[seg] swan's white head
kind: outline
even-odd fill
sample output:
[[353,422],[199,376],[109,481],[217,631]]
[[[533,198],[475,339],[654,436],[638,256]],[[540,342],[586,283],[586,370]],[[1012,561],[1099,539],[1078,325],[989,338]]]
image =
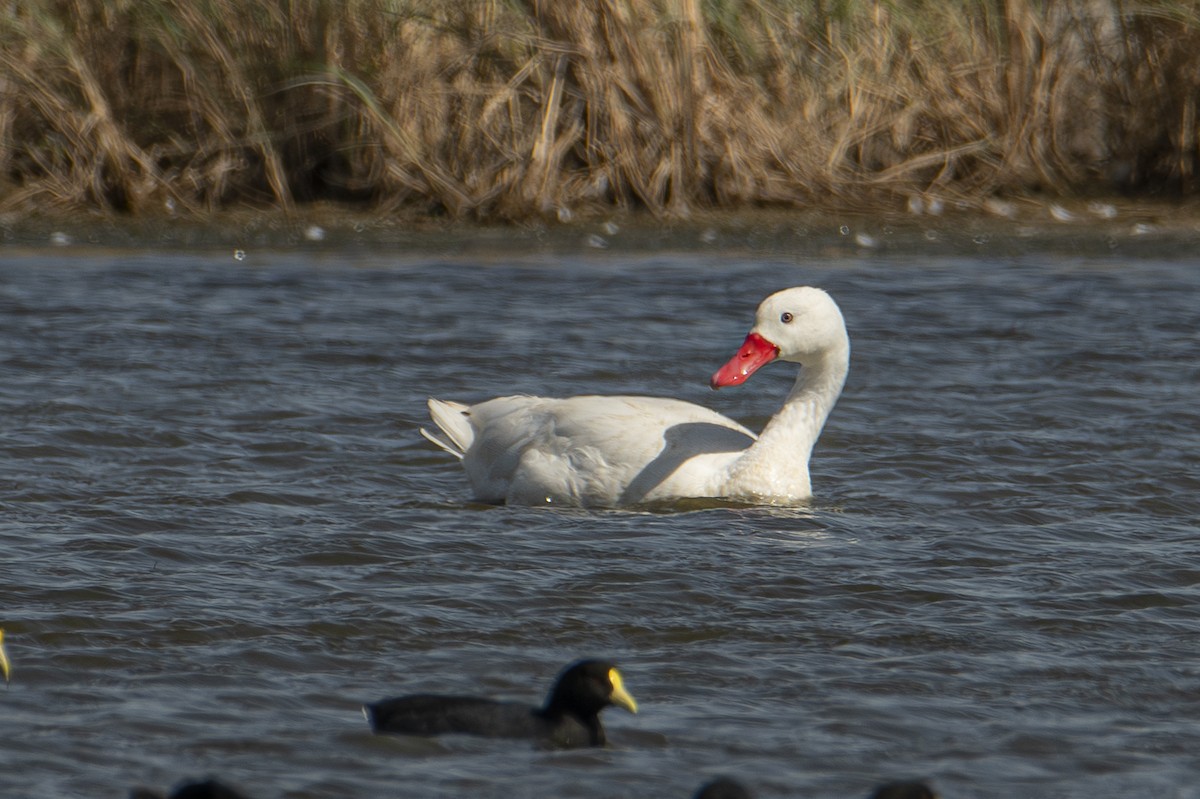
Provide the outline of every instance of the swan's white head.
[[783,360],[811,367],[831,353],[848,349],[848,341],[842,314],[833,299],[823,290],[811,287],[795,287],[772,294],[761,303],[756,314],[756,322],[736,355],[712,376],[710,384],[714,389],[743,383],[759,368],[774,360]]

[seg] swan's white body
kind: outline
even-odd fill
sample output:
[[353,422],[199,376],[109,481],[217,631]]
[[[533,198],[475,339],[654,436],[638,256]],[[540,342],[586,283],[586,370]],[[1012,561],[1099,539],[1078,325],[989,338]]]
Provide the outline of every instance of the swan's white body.
[[702,406],[673,399],[632,396],[580,396],[564,399],[523,396],[502,397],[471,406],[431,399],[428,407],[440,432],[421,431],[427,438],[462,459],[477,499],[490,502],[614,507],[687,498],[713,497],[791,505],[811,498],[808,459],[829,413],[840,394],[849,368],[849,342],[840,310],[825,292],[807,286],[771,294],[759,307],[756,322],[739,353],[712,377],[713,388],[744,382],[757,368],[774,359],[797,362],[803,367],[783,405],[758,436],[736,422]]

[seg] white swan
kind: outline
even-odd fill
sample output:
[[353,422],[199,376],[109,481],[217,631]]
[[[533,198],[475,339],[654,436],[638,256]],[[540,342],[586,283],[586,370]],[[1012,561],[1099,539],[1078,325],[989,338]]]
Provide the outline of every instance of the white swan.
[[692,498],[723,498],[775,504],[793,504],[811,498],[809,455],[841,391],[848,371],[850,346],[841,311],[831,297],[819,288],[799,287],[776,292],[760,303],[754,325],[737,354],[710,378],[713,389],[742,383],[759,368],[775,359],[798,363],[802,368],[785,402],[758,436],[734,421],[704,407],[673,399],[632,396],[579,396],[563,399],[523,396],[500,397],[475,405],[429,399],[429,411],[440,432],[420,431],[431,441],[462,460],[476,497],[485,502],[610,507]]

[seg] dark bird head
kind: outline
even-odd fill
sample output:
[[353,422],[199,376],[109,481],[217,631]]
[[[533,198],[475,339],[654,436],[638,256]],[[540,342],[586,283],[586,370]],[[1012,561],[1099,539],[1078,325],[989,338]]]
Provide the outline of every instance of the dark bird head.
[[870,799],[937,799],[936,793],[925,783],[918,781],[905,781],[901,780],[886,783],[877,787],[871,795]]
[[637,703],[624,687],[623,680],[615,664],[600,660],[581,660],[567,667],[559,676],[547,700],[543,713],[548,716],[572,715],[582,719],[588,719],[597,716],[605,707],[616,705],[636,714],[638,709]]
[[3,629],[0,629],[0,670],[7,687],[11,674],[11,666],[6,652],[4,647],[3,638],[4,634]]
[[[214,779],[208,779],[201,781],[184,783],[175,788],[165,799],[247,799],[244,795],[237,790]],[[129,799],[164,799],[164,795],[160,792],[145,788],[136,788],[129,794]]]
[[692,799],[754,799],[748,788],[733,778],[722,776],[711,781],[702,786]]

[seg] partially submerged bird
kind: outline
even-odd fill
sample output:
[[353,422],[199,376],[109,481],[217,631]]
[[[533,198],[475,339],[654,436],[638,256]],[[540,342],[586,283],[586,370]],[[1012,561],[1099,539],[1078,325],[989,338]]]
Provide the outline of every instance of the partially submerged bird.
[[753,795],[747,787],[735,779],[727,776],[720,776],[703,785],[698,790],[692,799],[753,799]]
[[[200,780],[184,783],[172,790],[170,794],[166,795],[165,799],[247,799],[244,795],[237,790],[215,779]],[[130,799],[164,799],[164,793],[145,788],[134,788],[130,794]]]
[[936,794],[925,782],[901,780],[886,783],[877,787],[871,795],[870,799],[938,799]]
[[0,672],[2,672],[7,687],[11,676],[11,665],[4,644],[4,631],[0,628]]
[[[927,784],[919,781],[894,781],[878,785],[870,795],[870,799],[937,799],[937,796]],[[692,799],[753,799],[753,795],[746,786],[735,779],[723,775],[703,785]]]
[[425,694],[396,697],[364,706],[363,710],[374,732],[430,736],[454,733],[490,737],[535,739],[550,745],[564,748],[605,745],[606,737],[598,713],[612,704],[636,714],[638,704],[625,688],[621,674],[613,663],[601,660],[581,660],[570,665],[559,675],[544,705],[540,708],[476,697]]
[[429,399],[429,411],[438,431],[421,430],[426,438],[462,460],[476,497],[484,502],[611,507],[693,498],[721,498],[789,505],[812,498],[808,459],[828,415],[841,392],[849,367],[850,344],[842,315],[835,301],[820,288],[796,287],[772,294],[759,305],[754,325],[736,355],[710,378],[713,389],[741,384],[763,365],[778,360],[800,364],[801,370],[783,405],[758,436],[733,420],[704,407],[674,399],[634,396],[579,396],[563,399],[511,395],[473,405]]

